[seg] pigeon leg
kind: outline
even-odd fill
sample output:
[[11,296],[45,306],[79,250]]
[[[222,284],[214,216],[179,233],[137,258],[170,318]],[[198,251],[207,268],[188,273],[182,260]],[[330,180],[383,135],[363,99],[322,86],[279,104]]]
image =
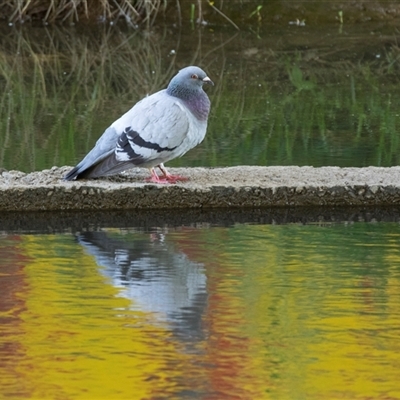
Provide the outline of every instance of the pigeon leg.
[[178,175],[171,175],[166,169],[163,163],[162,163],[158,165],[158,167],[163,174],[166,180],[171,183],[175,183],[178,181],[187,181],[189,178]]
[[146,181],[149,182],[161,184],[167,184],[171,183],[170,181],[165,178],[167,177],[160,177],[156,172],[154,168],[150,168],[151,178],[147,178]]

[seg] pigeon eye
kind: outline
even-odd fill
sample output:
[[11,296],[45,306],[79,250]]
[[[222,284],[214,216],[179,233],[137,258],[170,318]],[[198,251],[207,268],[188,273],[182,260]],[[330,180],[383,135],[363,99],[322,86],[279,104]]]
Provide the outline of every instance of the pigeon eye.
[[196,74],[192,74],[191,77],[193,79],[198,79],[198,76]]

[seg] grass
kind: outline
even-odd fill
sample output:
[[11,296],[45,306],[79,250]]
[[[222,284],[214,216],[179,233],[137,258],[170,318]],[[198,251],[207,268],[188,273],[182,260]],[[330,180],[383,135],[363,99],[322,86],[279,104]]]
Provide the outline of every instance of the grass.
[[1,0],[0,5],[0,19],[6,20],[11,24],[33,21],[39,21],[45,24],[64,23],[72,25],[79,23],[109,23],[113,24],[122,19],[130,26],[137,27],[141,24],[152,27],[156,20],[166,19],[173,24],[181,25],[183,21],[191,21],[192,24],[226,26],[233,27],[238,30],[243,30],[251,23],[256,30],[270,21],[275,24],[280,22],[287,26],[288,20],[292,23],[301,21],[306,25],[310,24],[333,23],[340,24],[341,28],[349,23],[386,18],[391,19],[393,15],[400,15],[400,0],[395,0],[390,2],[383,0],[342,2],[340,11],[335,2],[308,2],[304,1],[290,2],[283,0],[231,0],[227,1],[221,0]]
[[0,6],[0,14],[6,16],[9,21],[18,22],[24,22],[30,20],[40,20],[47,23],[52,23],[56,21],[62,21],[75,22],[81,20],[113,21],[123,17],[127,22],[132,23],[139,20],[148,20],[154,18],[166,4],[166,0],[71,0],[3,0]]
[[6,19],[11,23],[24,23],[28,21],[41,21],[45,24],[52,24],[57,22],[74,24],[79,21],[106,22],[114,23],[119,20],[125,20],[128,25],[136,27],[138,23],[152,26],[158,16],[167,14],[168,8],[168,15],[175,14],[180,24],[182,20],[182,12],[190,12],[190,20],[200,25],[204,23],[203,4],[227,21],[239,31],[239,27],[230,18],[215,5],[214,1],[198,0],[187,1],[179,0],[3,0],[0,5],[0,16]]
[[[22,23],[32,20],[39,20],[45,23],[64,22],[74,23],[80,21],[95,21],[99,22],[116,21],[123,18],[127,23],[133,25],[138,22],[146,22],[151,25],[157,16],[165,12],[167,6],[174,3],[179,14],[182,7],[179,0],[175,2],[168,0],[21,0],[2,0],[0,7],[0,15],[4,18],[11,22],[18,22]],[[197,6],[201,13],[202,0],[193,0],[192,4]]]

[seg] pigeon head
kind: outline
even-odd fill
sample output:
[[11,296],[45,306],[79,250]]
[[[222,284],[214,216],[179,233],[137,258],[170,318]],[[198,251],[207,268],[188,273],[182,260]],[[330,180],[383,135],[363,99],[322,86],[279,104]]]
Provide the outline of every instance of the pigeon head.
[[201,91],[204,83],[213,84],[213,83],[203,70],[198,67],[194,66],[189,66],[179,71],[175,76],[170,82],[167,89],[168,94],[172,95],[179,98],[187,99]]
[[185,101],[187,105],[194,115],[200,119],[206,119],[209,113],[210,103],[208,97],[202,88],[204,84],[214,84],[204,71],[198,67],[194,66],[190,66],[181,70],[173,77],[168,86],[167,93],[172,96],[179,98]]

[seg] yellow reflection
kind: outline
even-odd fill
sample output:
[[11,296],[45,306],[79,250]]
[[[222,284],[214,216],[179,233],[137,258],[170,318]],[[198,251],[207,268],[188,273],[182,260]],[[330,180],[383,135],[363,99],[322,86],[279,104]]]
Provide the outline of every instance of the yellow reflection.
[[[166,233],[162,243],[152,242],[145,250],[150,253],[153,247],[161,255],[167,249],[180,257],[169,258],[184,272],[186,261],[205,268],[208,299],[196,322],[202,327],[188,332],[181,329],[179,339],[169,322],[162,323],[150,312],[137,311],[130,299],[121,297],[118,289],[101,274],[93,256],[89,256],[70,236],[24,236],[16,246],[20,286],[12,298],[19,300],[19,307],[8,312],[15,316],[13,323],[7,324],[9,337],[14,337],[12,361],[0,363],[0,385],[11,394],[19,393],[21,397],[37,399],[173,399],[178,398],[227,399],[391,399],[400,398],[399,374],[400,370],[399,314],[400,260],[398,228],[390,229],[391,241],[387,241],[384,226],[370,234],[367,227],[329,227],[307,226],[241,225],[229,228],[189,229]],[[120,239],[116,230],[113,239]],[[191,333],[200,334],[194,340]]]
[[[391,244],[385,247],[385,231],[376,236],[354,231],[345,232],[345,227],[294,226],[244,225],[229,229],[218,228],[206,233],[208,244],[213,243],[199,260],[207,264],[208,276],[209,307],[206,318],[209,335],[207,343],[209,360],[215,367],[209,374],[210,385],[221,398],[290,399],[367,399],[400,398],[398,378],[400,371],[400,342],[397,335],[400,322],[399,268],[400,264],[400,251]],[[354,256],[354,246],[360,246],[360,253]]]
[[156,385],[161,386],[166,393],[173,388],[174,371],[167,365],[173,357],[178,363],[180,356],[167,330],[152,322],[152,316],[137,312],[129,311],[129,300],[117,296],[117,289],[105,283],[91,257],[84,254],[76,245],[71,237],[39,236],[25,236],[23,246],[25,254],[32,257],[26,264],[24,270],[26,286],[18,295],[25,305],[15,335],[21,349],[19,362],[14,372],[2,371],[0,381],[2,388],[9,386],[12,381],[20,387],[9,388],[9,393],[18,392],[29,399],[77,399],[152,398]]

